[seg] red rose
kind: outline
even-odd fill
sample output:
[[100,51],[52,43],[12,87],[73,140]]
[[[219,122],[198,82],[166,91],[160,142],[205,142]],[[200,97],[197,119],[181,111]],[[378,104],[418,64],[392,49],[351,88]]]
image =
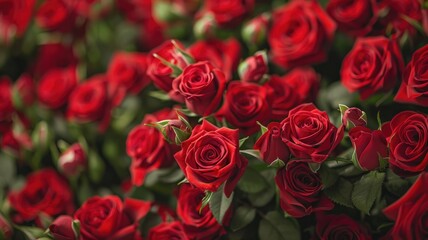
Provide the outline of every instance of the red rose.
[[246,83],[238,81],[234,81],[229,84],[226,93],[225,100],[223,105],[217,114],[217,118],[225,118],[229,123],[238,128],[246,135],[251,135],[259,130],[258,122],[265,124],[271,119],[271,105],[269,95],[270,89],[253,83]]
[[[217,221],[213,215],[210,209],[209,205],[205,206],[201,211],[200,209],[202,200],[205,195],[203,191],[189,184],[182,184],[180,187],[177,203],[177,214],[182,221],[184,229],[189,239],[216,239],[225,234],[227,234],[225,230]],[[225,215],[225,219],[229,218]]]
[[286,163],[288,160],[290,155],[290,151],[284,143],[281,138],[281,125],[275,122],[271,122],[268,126],[268,130],[260,137],[254,145],[254,149],[259,150],[262,158],[265,163],[270,164],[277,159],[279,159]]
[[25,31],[31,19],[32,14],[35,2],[35,0],[2,0],[0,3],[0,9],[5,10],[0,13],[0,24],[2,27],[0,30],[0,43],[3,39],[7,43],[9,39],[14,36],[10,34],[14,32],[17,36],[21,36]]
[[23,73],[18,79],[15,84],[15,87],[18,92],[23,104],[26,106],[33,104],[36,99],[35,84],[33,79],[29,74]]
[[290,85],[294,90],[299,95],[302,102],[314,102],[316,99],[319,91],[320,85],[320,77],[312,68],[306,67],[302,67],[300,68],[296,68],[287,73],[283,78],[287,85]]
[[51,70],[56,69],[60,69],[75,66],[77,65],[78,60],[76,56],[72,47],[67,45],[64,45],[60,43],[51,43],[45,44],[40,46],[37,57],[34,61],[35,64],[33,69],[35,78],[42,76]]
[[194,57],[195,61],[207,61],[216,67],[222,70],[225,75],[227,80],[231,80],[234,72],[239,64],[241,52],[241,47],[239,42],[235,38],[231,38],[224,41],[215,39],[203,41],[198,41],[192,44],[188,49],[189,53]]
[[[272,115],[272,119],[280,121],[285,118],[288,114],[289,110],[304,102],[302,98],[298,91],[296,91],[292,85],[288,83],[288,76],[280,77],[276,75],[272,75],[269,80],[264,86],[269,89],[272,93],[268,95],[271,100]],[[303,84],[300,85],[303,86]]]
[[[56,109],[62,107],[67,103],[69,95],[73,90],[77,84],[77,77],[76,68],[72,67],[64,69],[58,69],[52,70],[46,73],[40,81],[37,88],[38,98],[41,103],[45,106],[52,109]],[[60,82],[62,84],[57,84]]]
[[58,166],[65,175],[70,176],[75,176],[81,171],[87,168],[87,160],[86,155],[82,147],[79,143],[76,143],[72,145],[63,153],[62,153],[58,160]]
[[[154,54],[158,55],[161,58],[180,69],[184,69],[188,64],[188,63],[184,57],[176,48],[171,40],[165,42],[161,45],[154,49],[149,53],[148,63],[147,74],[153,81],[156,86],[168,93],[172,88],[172,81],[179,75],[173,71],[175,70],[169,66],[164,64],[161,60],[155,57]],[[182,44],[178,41],[175,42],[182,48]]]
[[367,34],[371,31],[373,26],[377,20],[378,16],[376,4],[376,0],[363,0],[359,1],[341,0],[330,0],[327,6],[326,10],[329,15],[335,20],[338,25],[339,30],[343,31],[351,35],[356,36],[363,36]]
[[335,206],[322,192],[323,186],[321,182],[321,179],[318,173],[314,173],[309,167],[307,162],[299,161],[289,161],[287,166],[278,170],[275,180],[280,192],[280,204],[282,209],[288,214],[294,217],[301,217],[309,215],[317,211],[323,211],[330,210]]
[[225,90],[227,81],[223,73],[218,69],[214,67],[208,62],[197,62],[199,63],[192,64],[186,67],[180,76],[173,81],[173,90],[169,93],[174,98],[186,103],[187,108],[198,115],[207,116],[211,114],[217,110],[223,97],[223,94]]
[[271,50],[270,52],[273,62],[284,68],[291,68],[297,66],[318,63],[324,61],[327,57],[327,50],[334,36],[336,28],[336,24],[323,10],[316,1],[292,1],[274,12],[272,26],[270,30],[268,39]]
[[326,240],[340,240],[344,239],[365,240],[371,240],[372,238],[368,233],[367,229],[351,218],[343,214],[337,215],[329,215],[319,214],[317,215],[316,234],[315,239]]
[[352,49],[348,54],[343,61],[341,69],[341,80],[343,85],[351,92],[359,91],[362,100],[366,99],[375,93],[380,92],[385,92],[391,90],[395,85],[397,79],[401,74],[403,66],[403,61],[398,44],[394,41],[381,36],[382,37],[370,37],[357,39]]
[[117,85],[125,87],[129,92],[133,94],[137,94],[146,86],[150,83],[150,80],[146,74],[147,64],[147,58],[144,54],[136,53],[132,53],[118,52],[114,54],[114,55],[109,65],[107,73],[108,80],[113,83]]
[[151,207],[150,203],[145,201],[127,198],[123,202],[119,197],[112,195],[107,195],[109,196],[101,197],[97,196],[89,198],[76,212],[74,216],[76,219],[80,221],[80,231],[82,239],[87,239],[94,240],[98,239],[113,240],[117,240],[140,239],[140,234],[138,228],[139,221],[148,213]]
[[3,133],[9,130],[11,126],[12,122],[12,116],[15,110],[12,101],[12,94],[11,89],[12,85],[10,79],[7,77],[0,77],[0,133]]
[[150,229],[148,239],[151,240],[168,240],[172,239],[177,240],[187,240],[189,239],[186,234],[183,228],[183,225],[178,221],[173,221],[175,222],[166,223],[162,223],[157,226]]
[[0,215],[0,236],[2,236],[6,239],[4,240],[10,240],[12,238],[13,232],[13,228],[11,226],[1,214]]
[[65,215],[62,215],[55,219],[49,227],[49,232],[51,233],[55,240],[78,240],[72,226],[73,224],[73,218],[69,216]]
[[214,192],[225,182],[224,191],[225,195],[229,197],[240,178],[243,174],[248,163],[247,159],[240,155],[239,150],[239,134],[237,130],[232,130],[224,127],[218,128],[204,120],[201,125],[197,125],[193,130],[191,135],[186,141],[182,142],[182,147],[181,151],[177,152],[174,156],[179,166],[190,183],[202,190],[206,190]]
[[241,81],[248,82],[257,82],[262,79],[263,75],[267,73],[268,71],[268,59],[266,53],[267,52],[258,52],[251,56],[246,59],[239,65],[239,69],[238,70]]
[[172,115],[172,111],[165,109],[153,115],[151,114],[146,115],[141,124],[134,127],[128,135],[126,142],[127,155],[131,157],[132,161],[130,168],[133,185],[141,186],[144,182],[145,175],[149,172],[161,168],[170,166],[174,161],[173,153],[177,150],[165,140],[161,132],[154,127],[146,126],[147,123],[153,123],[162,120],[177,118],[177,116]]
[[426,45],[419,49],[413,54],[412,59],[408,64],[403,74],[401,85],[394,99],[395,101],[416,104],[424,107],[428,107],[428,68],[426,68],[428,61],[428,45]]
[[117,7],[120,11],[124,13],[125,17],[129,20],[133,22],[140,23],[146,20],[151,17],[152,5],[152,0],[137,0],[139,1],[131,0],[116,0],[115,2]]
[[342,140],[344,133],[344,129],[343,124],[338,130],[330,121],[327,113],[319,110],[312,104],[302,104],[290,111],[288,117],[281,122],[282,128],[282,139],[290,149],[292,154],[297,158],[306,159],[310,158],[313,162],[322,163],[340,142]]
[[18,191],[10,192],[8,196],[8,199],[12,207],[15,211],[12,218],[18,224],[28,221],[36,220],[37,226],[43,226],[40,217],[39,219],[40,214],[45,214],[52,217],[61,214],[71,214],[74,209],[72,192],[67,182],[52,169],[45,169],[33,173],[27,176],[26,183],[22,189]]
[[389,122],[383,123],[382,130],[387,138],[390,151],[390,156],[389,160],[390,166],[395,173],[402,176],[415,175],[423,171],[427,170],[428,166],[428,116],[423,114],[410,111],[405,111],[398,114]]
[[64,0],[46,0],[39,7],[35,17],[37,24],[41,27],[50,30],[65,32],[71,31],[75,24],[76,19],[77,15],[67,5]]
[[255,1],[253,0],[230,0],[222,1],[212,0],[208,0],[204,2],[203,13],[206,14],[213,14],[217,24],[222,27],[230,27],[228,28],[234,27],[241,23],[245,16],[251,13],[254,9]]
[[366,112],[364,112],[358,108],[354,107],[350,107],[352,108],[347,108],[343,114],[342,119],[342,124],[348,127],[349,128],[360,126],[365,127],[367,124],[367,117],[365,113]]
[[378,130],[371,130],[368,128],[361,126],[352,128],[349,132],[349,136],[353,145],[356,156],[356,161],[360,167],[364,170],[371,171],[376,169],[379,167],[381,159],[386,158],[388,155],[387,143],[382,131]]
[[425,224],[425,220],[428,216],[428,195],[426,189],[428,182],[428,173],[423,172],[417,179],[410,189],[398,200],[384,209],[383,212],[388,218],[395,221],[394,226],[390,235],[391,239],[397,240],[402,239],[427,239],[428,235]]
[[125,94],[118,88],[108,83],[108,81],[104,75],[95,75],[86,81],[78,85],[71,94],[69,99],[69,103],[67,111],[67,119],[79,122],[89,122],[100,121],[100,130],[102,131],[106,129],[110,122],[112,109],[120,104]]

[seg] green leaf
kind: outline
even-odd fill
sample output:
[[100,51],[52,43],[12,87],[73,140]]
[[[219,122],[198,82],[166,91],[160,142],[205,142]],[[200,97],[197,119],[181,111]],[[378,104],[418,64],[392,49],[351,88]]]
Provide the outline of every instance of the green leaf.
[[224,183],[217,191],[213,193],[209,201],[209,203],[210,209],[213,215],[216,219],[219,224],[222,225],[223,220],[226,213],[230,207],[231,204],[233,199],[234,194],[233,191],[229,198],[224,194]]
[[2,188],[12,183],[16,173],[16,168],[14,159],[5,155],[6,154],[0,154],[0,188]]
[[319,163],[311,163],[313,162],[309,163],[308,164],[312,172],[317,173],[321,166],[321,164]]
[[204,198],[202,200],[201,206],[199,210],[199,213],[201,213],[204,207],[206,207],[208,205],[213,194],[213,192],[207,191],[206,190]]
[[245,172],[239,181],[237,185],[238,188],[244,192],[251,193],[255,193],[259,192],[268,187],[268,184],[265,179],[260,173],[256,171],[251,168],[247,168]]
[[259,159],[261,159],[260,154],[258,150],[248,149],[246,150],[240,150],[240,151],[241,154],[245,154],[253,157]]
[[353,207],[351,196],[352,196],[352,191],[353,187],[352,183],[342,178],[340,178],[334,185],[328,188],[324,191],[327,196],[334,202],[341,205],[348,207]]
[[268,128],[260,123],[260,122],[257,121],[257,123],[260,127],[261,129],[261,133],[262,135],[268,131]]
[[261,192],[249,194],[248,196],[248,200],[250,201],[253,206],[258,207],[262,207],[269,203],[275,195],[275,189],[272,187],[268,187],[270,188],[264,189]]
[[278,158],[272,162],[268,165],[268,167],[278,169],[284,167],[285,165],[284,161],[282,161],[282,160]]
[[297,240],[301,239],[299,226],[295,224],[296,222],[289,218],[285,218],[280,212],[273,211],[266,214],[260,222],[259,229],[259,239],[264,240]]
[[162,91],[152,91],[149,93],[149,97],[150,96],[159,100],[165,101],[169,101],[170,99],[169,95],[166,93]]
[[28,240],[32,240],[36,239],[40,237],[43,237],[44,235],[45,230],[35,227],[22,226],[14,225],[14,229],[15,227],[16,229],[24,234]]
[[233,231],[237,231],[243,228],[253,221],[255,217],[257,211],[253,208],[248,206],[243,205],[238,207],[235,211],[231,220],[230,227]]
[[90,151],[89,154],[89,160],[88,158],[89,164],[89,175],[92,181],[97,183],[101,181],[104,175],[105,168],[105,164],[104,163],[100,158],[98,154],[94,151]]
[[354,184],[354,188],[352,192],[352,201],[356,208],[360,209],[364,213],[368,214],[373,205],[375,201],[380,195],[382,188],[382,184],[385,178],[385,173],[375,172],[377,171],[373,171],[363,176],[362,176],[360,180]]
[[389,168],[386,173],[386,177],[387,177],[385,184],[386,189],[391,193],[398,197],[400,197],[405,194],[410,187],[411,187],[412,183],[409,179],[403,178],[393,173]]
[[73,220],[72,224],[72,228],[75,236],[75,239],[79,239],[80,235],[80,221],[76,219],[77,220]]
[[331,169],[328,166],[324,165],[323,164],[318,172],[321,178],[322,182],[323,185],[325,189],[330,187],[334,185],[337,181],[339,178],[339,177],[335,171]]
[[240,147],[244,144],[247,139],[248,141],[249,136],[246,137],[239,140],[239,147]]

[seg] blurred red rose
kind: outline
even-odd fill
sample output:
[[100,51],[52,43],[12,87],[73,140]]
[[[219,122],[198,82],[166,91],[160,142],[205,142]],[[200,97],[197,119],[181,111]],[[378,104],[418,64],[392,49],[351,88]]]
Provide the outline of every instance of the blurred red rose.
[[[158,58],[153,55],[155,54],[172,65],[173,65],[179,69],[183,69],[189,64],[184,57],[176,48],[176,46],[171,42],[175,40],[170,40],[165,42],[161,45],[154,49],[149,53],[147,73],[157,87],[166,92],[169,92],[172,88],[172,82],[178,75],[171,66],[166,65]],[[175,41],[180,48],[182,45],[179,41]]]
[[416,104],[424,107],[428,107],[428,45],[426,45],[414,52],[411,60],[408,64],[404,72],[402,80],[401,85],[394,100],[400,102]]
[[35,83],[33,79],[29,74],[25,73],[23,73],[18,79],[15,84],[15,87],[18,92],[23,104],[26,106],[33,104],[36,99]]
[[67,182],[52,169],[43,169],[28,175],[24,187],[18,191],[9,192],[8,199],[14,211],[12,217],[13,221],[19,224],[29,221],[35,220],[38,226],[43,226],[39,214],[45,214],[52,217],[62,214],[70,214],[74,211],[73,194]]
[[254,149],[259,150],[263,160],[266,164],[270,164],[277,159],[281,160],[285,163],[287,163],[290,156],[290,151],[281,138],[281,125],[276,122],[271,122],[268,126],[268,130],[260,137],[254,145]]
[[151,240],[168,240],[172,239],[177,240],[187,240],[189,239],[186,234],[183,227],[182,223],[178,221],[177,221],[166,223],[162,223],[150,229],[148,239]]
[[336,215],[332,215],[318,214],[317,219],[316,230],[314,239],[318,239],[322,240],[326,239],[333,240],[351,239],[360,240],[371,240],[372,238],[368,232],[367,229],[351,218],[346,215],[342,214]]
[[49,232],[51,233],[55,240],[78,240],[76,237],[75,233],[72,226],[73,222],[73,218],[70,216],[65,215],[61,215],[53,221],[51,225],[49,227]]
[[127,154],[131,157],[132,161],[130,168],[132,183],[137,186],[141,186],[144,182],[144,179],[147,173],[157,169],[171,166],[174,162],[173,154],[177,151],[176,147],[168,143],[164,138],[161,132],[155,128],[150,126],[146,126],[145,124],[154,123],[161,120],[172,119],[176,119],[177,115],[169,109],[165,109],[153,114],[147,114],[144,118],[141,124],[133,128],[128,135],[126,142],[126,148]]
[[314,173],[309,167],[307,162],[299,161],[289,161],[287,166],[278,170],[275,180],[280,192],[280,204],[282,209],[288,214],[294,217],[301,217],[309,215],[317,211],[324,211],[331,210],[334,206],[333,202],[322,193],[323,186],[321,182],[321,179],[318,173]]
[[99,127],[100,131],[104,131],[109,125],[113,108],[119,106],[124,96],[124,92],[116,86],[109,84],[106,75],[95,75],[88,79],[87,81],[80,84],[74,89],[69,98],[67,113],[67,119],[83,123],[99,121]]
[[424,114],[411,111],[405,111],[398,114],[389,122],[384,123],[382,126],[382,130],[387,138],[390,154],[389,163],[392,170],[397,174],[403,176],[415,175],[423,171],[427,170],[428,166],[428,116]]
[[223,41],[214,39],[202,41],[198,41],[192,44],[188,49],[189,53],[194,57],[195,61],[207,61],[216,67],[222,70],[225,75],[227,80],[231,80],[234,73],[238,66],[240,60],[241,54],[241,47],[239,42],[235,38],[231,38]]
[[[177,214],[182,221],[184,229],[189,239],[216,239],[225,234],[226,232],[224,228],[219,224],[213,215],[210,209],[209,205],[205,206],[201,211],[201,202],[205,195],[204,191],[201,190],[189,184],[185,183],[180,186],[177,203]],[[231,217],[228,216],[224,216],[226,221]],[[226,215],[230,215],[230,212],[226,212]]]
[[150,83],[150,80],[146,74],[147,66],[147,59],[146,55],[140,53],[136,53],[116,52],[113,56],[110,62],[107,73],[108,80],[113,83],[117,85],[125,87],[131,94],[137,94],[146,86]]
[[326,112],[321,111],[309,102],[308,104],[302,104],[290,111],[288,117],[281,122],[282,128],[282,139],[290,149],[292,154],[297,158],[304,159],[311,159],[312,162],[321,163],[326,160],[329,155],[341,141],[344,135],[344,129],[343,125],[338,129],[331,123]]
[[87,167],[87,161],[86,154],[83,149],[81,145],[78,143],[74,143],[76,144],[71,145],[66,151],[62,153],[58,160],[58,166],[63,173],[67,176],[75,176],[81,171],[86,169]]
[[2,0],[0,3],[0,42],[4,41],[4,42],[8,43],[9,39],[13,37],[12,33],[18,36],[22,36],[26,30],[31,18],[34,8],[35,0]]
[[269,96],[270,89],[265,87],[260,86],[254,83],[246,83],[238,81],[234,81],[229,84],[226,93],[225,99],[223,105],[216,115],[218,119],[225,118],[227,122],[240,129],[241,132],[246,135],[251,135],[259,130],[258,122],[265,124],[271,119],[271,104]]
[[[269,80],[269,81],[264,84],[263,87],[266,87],[270,93],[268,96],[271,100],[272,115],[271,119],[281,121],[287,116],[289,111],[298,105],[304,102],[302,97],[296,89],[288,82],[289,78],[288,75],[281,77],[276,75],[272,75]],[[302,82],[300,84],[301,88],[305,87]]]
[[366,35],[371,31],[373,26],[376,22],[378,18],[377,6],[375,0],[362,0],[358,1],[346,0],[330,0],[327,6],[326,10],[329,15],[335,20],[338,25],[339,30],[340,30],[354,36],[362,36]]
[[398,200],[384,209],[383,212],[387,217],[395,222],[394,226],[390,234],[390,239],[396,240],[405,239],[428,239],[428,234],[426,230],[426,220],[428,216],[428,195],[425,187],[428,185],[428,173],[424,172],[417,179],[410,189]]
[[274,63],[282,67],[287,68],[304,65],[318,63],[324,61],[327,57],[327,51],[329,46],[333,39],[336,28],[336,24],[323,10],[316,1],[292,1],[274,12],[272,26],[270,30],[268,39],[271,50],[270,54]]
[[242,22],[245,16],[251,14],[254,8],[255,2],[254,0],[225,0],[221,1],[215,0],[206,0],[202,9],[203,14],[212,14],[216,21],[216,23],[222,27],[235,27]]
[[372,130],[368,128],[362,126],[358,126],[353,128],[349,131],[349,136],[353,145],[355,153],[356,161],[360,167],[364,170],[371,171],[377,169],[380,165],[380,160],[388,156],[388,152],[387,143],[382,131],[378,130]]
[[223,98],[223,94],[226,87],[227,81],[222,71],[212,65],[208,62],[204,61],[189,65],[183,70],[182,74],[175,79],[172,84],[173,88],[170,92],[171,98],[186,103],[187,108],[198,115],[207,116],[215,112],[219,106]]
[[73,67],[68,67],[70,68],[52,70],[46,73],[39,82],[37,89],[38,98],[41,103],[48,108],[53,109],[57,109],[63,106],[68,103],[70,93],[71,93],[77,84],[77,70]]
[[396,81],[401,75],[404,63],[402,57],[398,44],[394,41],[382,36],[377,37],[370,37],[357,39],[352,49],[348,54],[343,61],[341,69],[341,80],[343,85],[351,92],[359,91],[362,100],[366,99],[375,93],[382,92],[386,92],[392,89],[395,85]]
[[46,29],[56,31],[67,32],[72,30],[75,24],[76,19],[77,15],[67,5],[64,0],[47,0],[42,3],[38,9],[36,14],[35,19],[39,26]]
[[113,195],[109,195],[104,197],[94,196],[85,201],[81,207],[76,212],[74,216],[76,219],[80,221],[80,232],[83,239],[94,239],[117,240],[140,239],[141,238],[138,228],[139,222],[149,211],[152,203],[141,200],[126,198],[123,203],[119,197]]
[[302,102],[314,102],[317,98],[320,87],[320,77],[312,68],[308,67],[301,67],[299,68],[295,68],[282,77],[287,85],[290,85],[294,90],[299,95]]
[[37,58],[34,60],[34,64],[33,69],[34,77],[38,78],[43,76],[43,75],[51,70],[56,69],[60,69],[75,66],[77,65],[78,60],[76,56],[72,47],[61,43],[49,43],[40,46],[38,52]]
[[190,183],[202,190],[206,190],[214,192],[225,182],[224,191],[225,195],[229,197],[243,174],[249,161],[239,153],[239,131],[226,128],[219,128],[204,120],[201,125],[197,125],[193,130],[191,136],[181,144],[182,148],[181,151],[177,152],[174,156],[179,166]]
[[15,110],[12,101],[12,91],[11,93],[12,84],[9,78],[7,77],[4,76],[0,77],[0,133],[3,133],[9,130],[11,126],[12,122],[12,114],[13,114]]

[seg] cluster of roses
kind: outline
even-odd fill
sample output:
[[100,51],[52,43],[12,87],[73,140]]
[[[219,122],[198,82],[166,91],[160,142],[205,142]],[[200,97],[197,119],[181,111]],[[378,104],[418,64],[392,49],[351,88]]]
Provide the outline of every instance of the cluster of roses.
[[[139,43],[147,53],[118,51],[111,57],[105,72],[81,78],[81,56],[77,56],[76,47],[85,37],[88,23],[109,15],[111,5],[98,1],[46,0],[39,5],[33,0],[8,0],[0,3],[8,11],[0,11],[0,41],[7,44],[24,35],[33,15],[37,26],[50,34],[70,37],[72,44],[48,43],[41,46],[33,63],[14,83],[7,77],[0,77],[0,129],[2,150],[22,161],[24,150],[29,151],[46,146],[54,137],[47,133],[48,125],[38,124],[31,137],[29,133],[34,126],[24,109],[35,106],[57,125],[54,119],[59,116],[78,126],[95,122],[101,135],[110,131],[113,113],[129,97],[141,96],[152,84],[160,91],[148,93],[168,100],[169,107],[146,114],[137,126],[130,126],[126,141],[126,153],[131,159],[129,170],[133,189],[145,189],[148,176],[157,171],[179,167],[184,178],[175,191],[176,205],[134,198],[129,186],[122,186],[123,200],[114,194],[89,197],[79,208],[75,207],[77,178],[88,169],[92,150],[82,142],[71,145],[53,161],[64,176],[49,167],[35,171],[26,176],[26,182],[20,190],[8,190],[7,199],[10,209],[0,214],[0,237],[14,237],[9,220],[17,224],[15,229],[25,232],[24,224],[30,223],[49,231],[38,235],[58,239],[214,239],[223,237],[237,225],[233,218],[244,214],[248,218],[251,211],[242,213],[242,206],[253,205],[249,209],[259,208],[260,222],[254,216],[239,229],[253,222],[259,223],[259,235],[282,230],[262,231],[273,215],[279,224],[292,218],[316,217],[316,227],[308,232],[318,239],[372,239],[373,229],[346,214],[336,205],[343,203],[330,193],[346,180],[341,177],[330,183],[322,171],[338,161],[354,162],[358,185],[371,173],[383,176],[379,192],[373,190],[376,195],[382,195],[382,185],[387,165],[399,180],[419,176],[405,194],[385,201],[382,211],[387,218],[396,222],[384,238],[403,239],[427,239],[425,224],[428,213],[428,194],[424,188],[428,183],[428,115],[416,111],[402,111],[375,129],[369,128],[366,113],[357,108],[340,105],[341,122],[314,106],[323,83],[319,74],[310,66],[326,61],[337,30],[357,39],[343,60],[339,75],[343,86],[350,92],[358,92],[362,101],[366,101],[380,93],[396,93],[393,101],[424,107],[428,107],[428,44],[414,51],[407,67],[399,45],[424,39],[419,35],[428,34],[428,13],[423,2],[418,0],[363,0],[359,1],[329,0],[324,10],[316,0],[294,0],[254,17],[242,27],[242,38],[251,54],[241,62],[241,57],[246,50],[236,36],[221,39],[217,36],[221,30],[230,30],[238,26],[264,1],[248,0],[213,1],[183,0],[134,1],[116,0],[115,4],[127,21],[141,29]],[[278,216],[268,207],[253,204],[245,191],[249,174],[257,169],[274,169],[273,175],[267,185],[277,184],[280,207],[288,216]],[[186,45],[178,40],[168,40],[167,30],[182,28],[191,22],[195,36],[205,38]],[[350,137],[352,156],[347,159],[340,159],[347,143],[345,135]],[[378,196],[373,196],[368,209],[352,202],[348,205],[368,214]],[[273,75],[276,66],[288,70],[285,74]],[[305,232],[297,228],[295,237]],[[255,51],[267,46],[269,51]],[[153,216],[159,219],[155,223],[150,222]]]

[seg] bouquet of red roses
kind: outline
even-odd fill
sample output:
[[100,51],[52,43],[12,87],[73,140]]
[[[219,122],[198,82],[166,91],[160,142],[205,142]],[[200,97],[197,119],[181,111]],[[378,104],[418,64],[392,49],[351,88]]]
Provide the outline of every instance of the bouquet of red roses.
[[0,239],[82,240],[201,239],[428,239],[428,18],[428,3],[420,0],[152,0],[0,0]]

